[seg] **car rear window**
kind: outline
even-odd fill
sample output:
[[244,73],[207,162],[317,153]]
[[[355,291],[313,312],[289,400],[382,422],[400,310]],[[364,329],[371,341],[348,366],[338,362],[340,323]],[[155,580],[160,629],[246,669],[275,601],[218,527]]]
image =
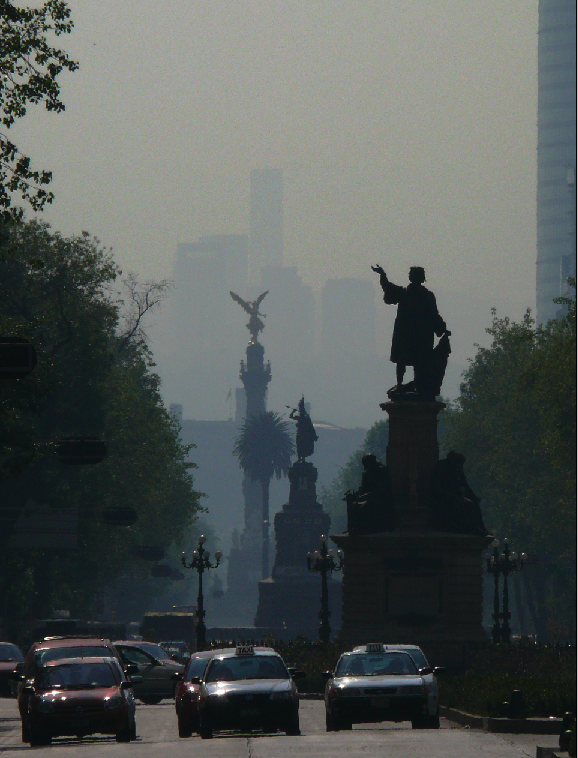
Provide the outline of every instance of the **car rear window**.
[[281,659],[276,656],[258,656],[236,657],[231,656],[225,659],[213,660],[206,678],[206,682],[225,681],[233,681],[245,679],[289,679],[289,674]]
[[118,682],[112,669],[106,662],[80,664],[76,663],[70,664],[64,663],[60,665],[46,666],[41,668],[38,675],[37,685],[39,689],[79,689],[116,686]]
[[23,656],[20,650],[14,645],[8,644],[6,645],[0,645],[0,661],[5,662],[20,662],[24,660]]
[[105,657],[113,657],[113,654],[109,647],[101,645],[85,645],[81,646],[71,646],[59,648],[53,648],[35,651],[32,666],[32,674],[35,675],[41,665],[50,661],[74,658]]
[[357,653],[345,655],[340,659],[335,676],[366,676],[389,675],[417,674],[416,666],[409,654],[401,653],[379,653],[373,654]]

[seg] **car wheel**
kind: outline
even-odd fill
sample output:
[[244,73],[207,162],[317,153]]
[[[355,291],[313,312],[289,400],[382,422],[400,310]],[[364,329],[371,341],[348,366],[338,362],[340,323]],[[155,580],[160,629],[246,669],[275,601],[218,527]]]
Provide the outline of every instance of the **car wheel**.
[[340,719],[337,723],[337,730],[352,730],[352,722],[349,720],[344,719]]
[[192,736],[192,728],[190,722],[182,718],[178,718],[178,734],[180,738],[187,738]]
[[202,739],[213,739],[213,729],[210,722],[201,716],[200,720],[199,733]]
[[287,722],[284,730],[288,736],[297,736],[301,734],[300,728],[299,717],[298,713],[293,714]]
[[326,712],[326,717],[325,715],[326,725],[326,731],[328,732],[337,731],[337,730],[333,716],[327,711]]
[[22,736],[22,742],[27,743],[31,742],[30,741],[30,730],[27,724],[26,724],[23,720],[21,724]]
[[123,726],[115,735],[115,738],[118,743],[130,742],[132,730],[130,720],[128,715]]
[[412,729],[424,729],[429,727],[428,720],[428,716],[420,716],[411,720]]
[[142,696],[139,698],[144,704],[149,705],[156,705],[160,703],[163,698],[161,697],[163,696]]
[[39,746],[50,745],[52,741],[52,736],[40,730],[33,725],[30,725],[30,744],[32,747]]
[[136,724],[134,717],[132,719],[130,733],[130,739],[131,741],[135,741],[137,739]]

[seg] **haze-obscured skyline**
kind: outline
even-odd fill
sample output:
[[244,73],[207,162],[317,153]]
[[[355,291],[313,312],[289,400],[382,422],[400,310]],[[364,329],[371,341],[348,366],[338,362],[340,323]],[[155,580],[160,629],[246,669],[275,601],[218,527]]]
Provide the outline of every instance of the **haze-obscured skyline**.
[[[122,269],[136,271],[141,279],[171,277],[177,242],[195,242],[204,234],[247,233],[249,222],[249,179],[251,168],[282,168],[284,181],[284,263],[296,266],[305,283],[319,290],[326,280],[346,276],[371,278],[370,263],[380,262],[394,281],[405,282],[409,265],[424,265],[433,292],[455,293],[459,302],[482,301],[487,315],[494,304],[516,318],[535,304],[536,70],[537,2],[450,0],[441,4],[407,0],[393,4],[363,0],[337,2],[196,0],[143,1],[137,7],[115,0],[70,0],[76,30],[59,41],[80,63],[80,71],[62,78],[66,113],[58,115],[32,110],[12,132],[40,167],[53,169],[56,200],[43,217],[65,235],[87,230],[111,248]],[[468,342],[467,305],[460,318]],[[480,339],[475,329],[470,342]]]

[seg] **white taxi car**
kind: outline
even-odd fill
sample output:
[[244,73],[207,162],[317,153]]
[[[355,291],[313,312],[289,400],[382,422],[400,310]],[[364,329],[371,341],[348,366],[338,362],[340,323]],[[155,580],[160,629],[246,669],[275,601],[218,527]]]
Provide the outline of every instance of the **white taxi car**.
[[353,728],[352,723],[370,723],[386,721],[411,721],[413,728],[439,728],[439,716],[436,684],[435,697],[431,690],[431,683],[433,671],[430,667],[420,667],[409,652],[379,643],[370,643],[341,655],[334,672],[325,672],[324,677],[328,680],[325,689],[326,723],[327,732]]

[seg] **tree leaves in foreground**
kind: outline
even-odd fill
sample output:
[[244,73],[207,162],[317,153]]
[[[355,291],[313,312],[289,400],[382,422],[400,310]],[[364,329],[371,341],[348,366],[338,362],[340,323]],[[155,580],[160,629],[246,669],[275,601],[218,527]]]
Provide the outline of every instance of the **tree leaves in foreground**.
[[60,98],[60,87],[57,79],[63,70],[75,71],[79,65],[70,59],[64,51],[51,45],[50,37],[70,33],[73,26],[67,4],[61,0],[50,0],[39,6],[19,6],[8,0],[0,0],[0,119],[3,129],[0,133],[0,223],[6,223],[21,218],[22,210],[12,204],[15,193],[34,210],[39,212],[48,203],[52,203],[53,195],[45,189],[52,179],[52,172],[34,168],[31,161],[6,134],[16,121],[25,116],[30,105],[43,103],[48,111],[61,112],[66,108]]
[[[0,411],[3,421],[0,431],[0,587],[7,615],[16,630],[29,614],[40,618],[55,608],[69,608],[73,614],[90,618],[102,600],[107,586],[121,574],[127,579],[148,573],[148,566],[134,558],[134,548],[145,544],[168,548],[187,532],[200,508],[186,457],[190,448],[180,443],[178,425],[164,407],[159,392],[160,382],[140,330],[132,330],[132,340],[118,330],[122,307],[113,288],[119,271],[109,252],[87,234],[69,238],[51,232],[47,224],[34,223],[13,225],[9,242],[13,253],[0,263],[0,334],[26,337],[35,344],[38,355],[36,368],[27,378],[0,384]],[[66,549],[23,548],[14,546],[14,527],[31,502],[47,504],[56,522],[70,512],[78,514],[77,545]],[[64,466],[55,456],[55,440],[72,436],[98,436],[106,441],[109,456],[96,466]],[[104,507],[129,506],[138,512],[138,522],[130,528],[107,526],[100,517]]]
[[567,300],[567,315],[537,326],[528,312],[520,323],[494,317],[489,333],[494,340],[489,348],[480,348],[464,376],[460,396],[447,416],[448,428],[443,440],[445,447],[457,450],[467,456],[466,471],[471,488],[481,497],[485,523],[492,533],[511,539],[513,549],[538,556],[545,580],[546,606],[560,625],[570,632],[574,623],[576,558],[576,302]]

